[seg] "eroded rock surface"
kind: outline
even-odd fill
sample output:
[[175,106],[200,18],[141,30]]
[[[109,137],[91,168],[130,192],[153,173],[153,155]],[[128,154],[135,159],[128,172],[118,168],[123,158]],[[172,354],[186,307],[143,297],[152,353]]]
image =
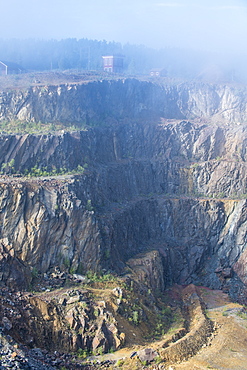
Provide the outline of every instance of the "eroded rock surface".
[[0,120],[15,119],[42,122],[91,123],[101,122],[109,119],[113,120],[120,119],[151,119],[160,117],[181,119],[186,118],[192,119],[197,117],[224,121],[228,123],[245,121],[247,117],[246,104],[246,86],[232,86],[197,83],[185,83],[162,85],[135,79],[123,79],[118,81],[102,81],[79,85],[43,86],[35,86],[23,91],[14,91],[2,92],[0,96]]
[[[246,225],[247,219],[246,146],[247,138],[246,87],[188,84],[161,86],[135,80],[95,82],[78,86],[34,87],[22,92],[2,92],[0,99],[0,120],[18,119],[32,121],[76,123],[79,128],[87,124],[82,131],[35,135],[8,135],[3,133],[0,137],[1,167],[0,188],[0,249],[1,285],[14,289],[29,289],[35,277],[53,273],[55,278],[64,285],[68,273],[82,282],[87,272],[112,272],[130,276],[133,285],[141,283],[143,292],[161,291],[175,283],[184,285],[194,283],[229,292],[234,299],[246,303]],[[45,302],[39,297],[31,297],[28,317],[37,317],[32,322],[32,327],[37,334],[35,345],[44,347],[44,337],[49,347],[58,342],[62,333],[61,349],[69,351],[81,348],[106,351],[119,348],[124,343],[124,336],[105,305],[87,307],[82,294],[62,297],[58,307],[54,302]],[[145,320],[145,311],[128,301],[123,303],[123,297],[117,290],[112,305],[116,314],[128,315],[128,305],[134,313],[131,317],[132,325]],[[10,332],[16,323],[5,313],[2,326]],[[25,324],[19,341],[33,340]],[[31,176],[34,168],[49,174],[35,178]],[[205,318],[205,331],[210,326]],[[71,330],[67,333],[66,324]]]
[[[20,271],[27,277],[33,268],[44,273],[58,265],[61,270],[71,269],[75,272],[80,271],[107,269],[123,272],[126,261],[143,252],[154,250],[159,254],[153,267],[153,271],[159,271],[159,288],[163,288],[172,283],[201,283],[214,288],[224,287],[236,298],[244,294],[243,262],[245,246],[246,199],[246,155],[245,151],[246,131],[245,126],[218,126],[176,121],[165,121],[157,124],[125,124],[102,128],[91,128],[82,132],[43,136],[28,135],[24,136],[2,136],[0,147],[5,156],[2,161],[6,163],[13,159],[16,172],[30,171],[33,166],[74,169],[79,165],[87,164],[83,174],[41,178],[10,177],[3,175],[0,180],[0,223],[1,227],[0,240],[4,256],[17,265],[15,272]],[[2,275],[2,281],[10,281],[12,277],[7,269]],[[233,270],[229,277],[219,272],[229,268]],[[23,280],[18,278],[18,284]]]

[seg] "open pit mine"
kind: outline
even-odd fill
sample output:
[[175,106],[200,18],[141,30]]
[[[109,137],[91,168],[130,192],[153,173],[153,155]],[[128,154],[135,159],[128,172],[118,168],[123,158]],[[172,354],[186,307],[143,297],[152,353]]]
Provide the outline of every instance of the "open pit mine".
[[0,369],[143,369],[209,369],[242,370],[247,368],[247,231],[247,87],[243,85],[221,85],[193,82],[170,84],[124,78],[120,79],[48,85],[36,84],[24,89],[3,89],[0,93],[0,250]]

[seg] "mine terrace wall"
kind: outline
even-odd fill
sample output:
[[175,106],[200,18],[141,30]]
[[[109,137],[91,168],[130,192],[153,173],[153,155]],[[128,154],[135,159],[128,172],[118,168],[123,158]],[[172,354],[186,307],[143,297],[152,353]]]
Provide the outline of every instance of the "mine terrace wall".
[[[9,262],[1,277],[5,281],[15,278],[10,264],[14,263],[21,275],[34,266],[40,271],[45,272],[57,266],[83,270],[104,268],[123,272],[127,261],[140,253],[150,250],[156,250],[160,253],[164,268],[164,281],[159,284],[164,287],[175,282],[185,284],[195,282],[215,288],[223,287],[235,297],[240,297],[245,288],[244,274],[246,239],[246,143],[247,137],[244,122],[246,118],[246,92],[244,88],[239,89],[223,86],[185,84],[164,87],[134,80],[112,82],[95,82],[87,85],[38,88],[34,87],[25,92],[1,92],[0,119],[5,120],[13,119],[72,122],[98,124],[77,132],[40,135],[0,135],[0,167],[14,159],[14,172],[22,174],[35,166],[50,169],[63,167],[68,171],[87,164],[83,174],[34,179],[13,177],[2,174],[0,181],[0,225],[1,263]],[[189,117],[197,117],[197,122],[190,122]],[[208,117],[210,124],[199,121]],[[171,122],[163,117],[178,119]]]
[[71,85],[31,87],[25,91],[10,91],[0,93],[0,120],[11,120],[16,119],[29,121],[78,123],[85,124],[96,124],[103,121],[125,119],[143,119],[147,120],[161,117],[178,119],[207,118],[213,117],[217,120],[222,120],[228,123],[246,121],[247,116],[246,103],[246,87],[197,83],[183,83],[163,86],[149,82],[141,81],[134,79],[123,79],[118,81],[103,81],[93,82],[82,85]]

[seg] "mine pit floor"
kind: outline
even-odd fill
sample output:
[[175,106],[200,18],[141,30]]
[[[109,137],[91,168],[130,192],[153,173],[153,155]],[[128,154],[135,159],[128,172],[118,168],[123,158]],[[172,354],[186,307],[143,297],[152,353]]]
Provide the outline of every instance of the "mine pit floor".
[[[216,329],[209,343],[202,348],[196,355],[181,363],[168,364],[162,363],[162,369],[185,370],[205,370],[209,369],[216,370],[247,370],[247,315],[242,313],[244,308],[240,304],[231,302],[228,295],[219,290],[213,290],[202,287],[199,288],[200,295],[205,304],[205,310],[206,314],[215,324]],[[140,350],[142,346],[137,346],[133,345],[122,349],[111,354],[104,355],[104,359],[114,360],[129,359],[132,352]],[[148,345],[154,349],[160,346],[159,340]],[[155,364],[150,364],[148,368],[153,369],[160,369],[159,365]],[[129,369],[127,364],[122,367],[122,369]],[[117,369],[113,365],[112,369]]]
[[216,323],[217,329],[214,336],[209,345],[203,348],[192,358],[182,363],[174,365],[174,370],[202,370],[206,369],[219,370],[247,370],[247,316],[245,317],[241,315],[242,306],[236,303],[231,302],[228,295],[218,290],[212,290],[205,288],[201,288],[200,291],[203,299],[206,305],[206,311],[209,318]]

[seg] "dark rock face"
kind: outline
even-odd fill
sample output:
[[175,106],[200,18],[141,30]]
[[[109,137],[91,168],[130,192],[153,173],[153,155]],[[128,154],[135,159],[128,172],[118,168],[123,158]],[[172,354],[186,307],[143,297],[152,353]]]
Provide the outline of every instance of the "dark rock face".
[[[13,252],[13,256],[44,272],[57,265],[83,269],[85,271],[92,269],[111,268],[119,272],[123,270],[126,261],[138,254],[151,249],[159,250],[164,268],[163,281],[159,284],[161,288],[175,282],[180,283],[200,282],[213,287],[220,287],[226,279],[221,282],[220,276],[214,272],[219,266],[223,269],[231,267],[235,264],[245,248],[245,215],[246,201],[226,199],[221,197],[235,195],[242,196],[246,193],[245,172],[245,162],[210,158],[208,148],[197,166],[190,162],[195,144],[191,139],[185,144],[186,137],[196,130],[195,126],[183,122],[173,125],[156,126],[144,125],[126,126],[119,128],[123,135],[118,134],[118,150],[122,153],[131,149],[134,156],[114,155],[114,146],[106,145],[104,141],[99,146],[101,130],[92,130],[75,135],[79,141],[78,148],[84,149],[84,136],[87,143],[89,134],[97,138],[91,148],[91,157],[88,161],[89,166],[83,175],[54,177],[45,179],[2,178],[0,204],[1,242],[5,249]],[[59,141],[56,136],[50,138],[54,146],[50,148],[49,163],[57,163],[59,153],[63,153],[64,160],[75,147],[75,159],[80,163],[82,156],[76,153],[76,147],[65,143],[74,139],[74,134],[67,134]],[[206,197],[212,194],[220,196],[222,200],[197,198],[200,192]],[[31,157],[34,163],[39,154],[40,164],[45,162],[37,150]],[[114,128],[107,131],[109,144],[114,137]],[[123,141],[132,135],[136,134],[131,145]],[[42,139],[33,136],[29,139],[42,143]],[[16,156],[22,161],[21,152],[16,149]],[[88,210],[87,201],[91,201],[92,209]],[[204,134],[202,127],[196,137]],[[235,151],[225,155],[234,157]],[[227,139],[227,130],[223,133]],[[47,159],[47,150],[43,155]],[[184,157],[179,156],[183,150]]]
[[[86,352],[93,349],[95,353],[98,352],[104,353],[112,349],[117,350],[123,345],[125,338],[125,334],[118,329],[118,324],[112,313],[107,310],[105,301],[97,302],[85,291],[69,289],[58,292],[53,297],[49,296],[50,292],[42,293],[40,296],[29,293],[15,292],[10,292],[7,288],[1,289],[0,304],[1,321],[0,342],[0,348],[2,356],[1,361],[5,358],[8,362],[11,358],[11,347],[6,351],[3,350],[3,341],[9,348],[11,342],[15,344],[13,358],[20,362],[20,350],[18,345],[14,341],[22,343],[25,350],[21,357],[27,357],[27,352],[28,348],[33,348],[30,352],[31,357],[36,357],[34,351],[39,352],[39,359],[48,364],[63,366],[61,365],[66,362],[67,353],[75,353],[79,350]],[[58,302],[62,299],[66,302],[62,305]],[[75,363],[74,369],[82,368]],[[6,369],[14,367],[6,365]],[[10,341],[10,336],[15,339]],[[69,369],[73,367],[68,364]],[[40,367],[29,367],[35,369]],[[46,356],[49,350],[50,355]],[[56,363],[51,361],[61,361]],[[4,341],[4,336],[7,337]],[[52,369],[53,367],[46,368]]]
[[[141,278],[153,287],[155,283],[152,279],[153,271],[161,271],[157,288],[162,289],[172,283],[200,283],[215,288],[223,287],[236,297],[240,297],[245,288],[246,206],[246,151],[247,131],[245,125],[241,124],[246,118],[245,89],[203,85],[182,85],[170,87],[161,87],[145,82],[127,81],[92,83],[87,85],[38,88],[32,88],[28,92],[2,93],[0,115],[2,119],[18,118],[32,120],[94,123],[98,120],[111,122],[108,126],[91,127],[84,131],[51,135],[2,135],[0,139],[1,165],[14,159],[15,172],[29,171],[34,166],[51,169],[64,167],[69,170],[88,164],[84,174],[33,179],[2,177],[0,181],[0,242],[4,251],[18,264],[23,263],[27,276],[33,267],[44,273],[58,265],[61,270],[70,268],[81,271],[107,269],[123,272],[127,262],[131,260],[131,266]],[[2,274],[2,280],[9,283],[11,277],[7,272]],[[188,122],[188,117],[202,117],[196,122]],[[170,118],[187,119],[182,121],[175,121]],[[210,125],[205,124],[206,119],[211,121]],[[217,119],[221,124],[212,124]],[[154,250],[157,256],[150,257]]]

